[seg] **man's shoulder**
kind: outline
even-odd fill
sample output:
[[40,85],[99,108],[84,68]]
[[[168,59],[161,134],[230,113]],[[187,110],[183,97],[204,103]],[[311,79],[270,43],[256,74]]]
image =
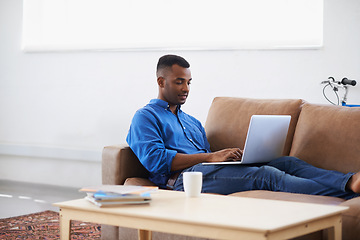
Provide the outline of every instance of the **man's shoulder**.
[[137,110],[135,114],[144,114],[153,113],[155,114],[159,112],[160,111],[159,107],[153,104],[150,103]]
[[136,119],[141,121],[143,119],[154,119],[159,118],[160,114],[161,116],[161,111],[162,109],[157,106],[153,104],[150,103],[137,110],[134,115],[133,120],[135,120]]

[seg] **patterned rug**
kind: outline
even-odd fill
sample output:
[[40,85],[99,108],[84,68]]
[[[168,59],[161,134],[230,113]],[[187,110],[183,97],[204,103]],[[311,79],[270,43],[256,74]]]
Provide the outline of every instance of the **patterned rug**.
[[[42,239],[60,239],[59,222],[59,213],[52,211],[46,211],[38,213],[32,214],[16,217],[10,218],[0,219],[0,240],[19,239],[23,240]],[[88,223],[77,221],[71,221],[71,239],[101,239],[101,225],[92,223]]]

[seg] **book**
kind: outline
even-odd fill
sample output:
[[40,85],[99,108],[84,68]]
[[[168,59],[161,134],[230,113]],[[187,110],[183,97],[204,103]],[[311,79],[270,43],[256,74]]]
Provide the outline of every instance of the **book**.
[[128,204],[145,204],[151,202],[151,192],[157,191],[158,187],[129,186],[120,185],[102,185],[100,186],[86,187],[79,190],[80,192],[84,192],[88,195],[84,198],[99,207],[113,207]]
[[112,200],[99,200],[95,198],[92,196],[86,196],[85,199],[89,201],[99,207],[114,207],[123,205],[136,204],[146,204],[151,202],[151,198],[150,197],[136,198],[127,198]]
[[145,194],[153,192],[158,190],[158,187],[152,186],[143,186],[123,185],[100,185],[98,186],[93,186],[81,188],[79,191],[82,192],[90,193],[101,192],[119,194]]

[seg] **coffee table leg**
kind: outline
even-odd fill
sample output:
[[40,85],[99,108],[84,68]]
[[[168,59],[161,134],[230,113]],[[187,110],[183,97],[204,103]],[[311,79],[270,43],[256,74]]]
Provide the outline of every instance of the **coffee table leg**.
[[70,230],[71,220],[63,215],[60,209],[60,239],[63,240],[70,240]]
[[151,240],[152,238],[152,232],[150,231],[139,229],[138,232],[138,236],[139,240]]
[[342,238],[342,224],[341,219],[335,223],[334,227],[328,229],[328,238],[326,239],[331,240],[341,240]]

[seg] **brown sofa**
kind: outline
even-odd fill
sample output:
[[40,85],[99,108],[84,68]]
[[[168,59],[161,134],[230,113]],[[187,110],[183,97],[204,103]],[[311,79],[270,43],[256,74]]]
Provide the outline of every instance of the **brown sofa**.
[[[299,99],[282,99],[272,100],[219,97],[214,99],[209,111],[205,126],[207,135],[212,151],[230,147],[238,147],[243,148],[250,119],[253,114],[288,114],[292,116],[289,131],[283,154],[297,157],[318,167],[335,170],[342,172],[355,172],[360,171],[360,108],[351,108],[336,106],[311,104]],[[123,184],[148,185],[153,184],[147,179],[148,173],[141,164],[128,146],[108,146],[103,149],[102,170],[102,178],[103,184]],[[347,206],[351,208],[343,214],[343,240],[349,240],[360,239],[360,197],[346,201],[340,198],[299,194],[264,191],[248,191],[231,194],[233,196],[282,200]],[[136,230],[107,226],[102,226],[102,239],[138,239]],[[158,233],[153,233],[153,239],[195,239],[189,237]],[[323,232],[317,232],[297,239],[325,239]]]

